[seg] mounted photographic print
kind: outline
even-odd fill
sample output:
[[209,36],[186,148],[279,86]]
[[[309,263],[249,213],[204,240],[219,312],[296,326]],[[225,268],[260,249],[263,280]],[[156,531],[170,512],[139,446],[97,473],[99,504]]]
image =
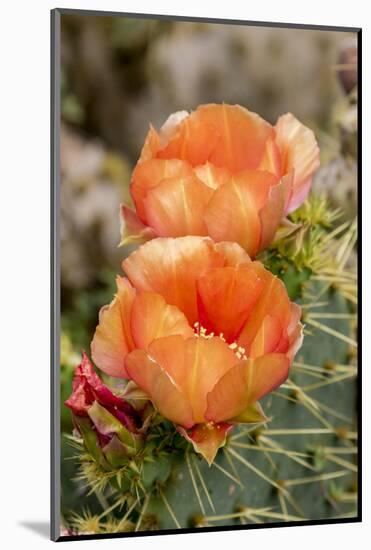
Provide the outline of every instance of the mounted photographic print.
[[360,29],[98,12],[62,9],[52,10],[52,535],[53,541],[82,539],[360,521],[360,476],[357,465],[361,378],[358,373],[357,206],[360,200],[359,118],[360,110]]

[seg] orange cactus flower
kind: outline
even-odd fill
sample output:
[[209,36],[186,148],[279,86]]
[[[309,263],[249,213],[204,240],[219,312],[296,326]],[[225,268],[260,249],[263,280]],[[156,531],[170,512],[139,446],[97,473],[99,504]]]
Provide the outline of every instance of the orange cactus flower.
[[289,212],[297,208],[305,199],[309,191],[313,174],[319,164],[319,151],[314,134],[291,114],[281,116],[274,127],[259,116],[238,105],[200,105],[193,113],[182,112],[171,115],[159,133],[151,126],[132,177],[131,192],[136,212],[123,204],[121,208],[122,228],[122,243],[147,240],[156,237],[176,237],[188,235],[210,236],[215,242],[228,241],[238,242],[252,257],[269,245],[282,221]]
[[237,243],[215,243],[208,237],[187,236],[179,238],[158,238],[143,244],[122,263],[128,279],[118,277],[118,292],[111,305],[103,309],[92,344],[92,357],[100,369],[113,376],[130,378],[147,394],[159,412],[177,425],[178,429],[211,464],[219,447],[225,443],[227,433],[237,422],[258,422],[266,419],[257,401],[283,382],[287,377],[290,364],[302,341],[302,327],[300,323],[300,307],[290,302],[285,287],[281,281],[265,269],[260,262],[253,261]]

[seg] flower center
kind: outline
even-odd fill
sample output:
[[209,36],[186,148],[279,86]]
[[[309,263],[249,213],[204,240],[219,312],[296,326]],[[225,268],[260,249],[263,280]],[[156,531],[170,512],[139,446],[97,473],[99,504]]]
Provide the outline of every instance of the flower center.
[[[220,338],[222,340],[227,343],[223,333],[216,334],[213,332],[207,332],[207,329],[198,322],[194,322],[194,327],[195,337],[201,337],[206,339],[210,339],[216,337]],[[247,360],[248,356],[247,358],[245,347],[240,346],[236,341],[229,344],[227,344],[231,350],[235,353],[236,357],[241,360]]]

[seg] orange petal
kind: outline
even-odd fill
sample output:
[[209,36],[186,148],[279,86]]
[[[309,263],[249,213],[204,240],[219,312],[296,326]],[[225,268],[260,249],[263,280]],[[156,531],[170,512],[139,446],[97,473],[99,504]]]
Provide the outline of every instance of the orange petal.
[[196,111],[183,120],[180,123],[166,145],[157,153],[157,157],[163,159],[179,159],[187,161],[193,166],[201,165],[207,162],[218,141],[218,135],[215,131],[214,125],[199,119]]
[[234,267],[240,265],[247,265],[251,263],[251,259],[244,249],[238,244],[234,242],[220,242],[215,244],[215,248],[223,255],[224,259],[224,265],[225,267],[229,266]]
[[138,162],[144,162],[149,160],[155,156],[160,146],[160,138],[158,134],[151,124],[143,146]]
[[286,353],[291,362],[300,348],[302,344],[303,340],[303,326],[300,322],[301,314],[301,310],[300,306],[294,303],[291,303],[291,313],[289,325],[287,330],[288,340],[288,349]]
[[179,336],[171,336],[155,340],[149,347],[148,352],[151,356],[169,376],[187,398],[192,407],[194,423],[204,422],[207,396],[216,383],[236,362],[236,357],[232,350],[219,338],[211,338],[193,337],[185,340]]
[[289,365],[289,359],[283,354],[272,353],[255,359],[248,359],[237,364],[224,375],[217,383],[213,389],[208,395],[206,417],[209,421],[218,422],[229,420],[236,417],[244,411],[248,406],[262,397],[277,387],[285,381],[288,375]]
[[96,329],[91,346],[91,351],[93,360],[100,369],[110,376],[116,377],[127,378],[127,373],[124,364],[124,359],[127,353],[134,349],[134,344],[131,333],[130,320],[132,305],[135,298],[135,291],[127,280],[128,279],[117,277],[116,281],[118,289],[116,296],[109,306],[102,308],[99,320],[99,324]]
[[187,384],[188,370],[185,365],[186,352],[185,354],[186,345],[184,337],[177,335],[171,335],[154,340],[148,348],[148,353],[161,367],[169,376],[179,388],[183,391],[184,395],[187,395],[186,390]]
[[231,177],[231,173],[226,169],[215,166],[208,162],[203,165],[197,166],[195,167],[194,171],[197,177],[205,184],[212,189],[216,190],[218,188],[228,182]]
[[123,267],[133,285],[140,290],[144,290],[158,293],[162,295],[168,304],[174,305],[184,313],[192,326],[197,320],[196,280],[211,267],[222,266],[224,261],[221,253],[217,251],[212,241],[206,238],[191,236],[174,239],[167,239],[159,238],[148,242],[132,253],[123,263]]
[[126,356],[125,364],[127,371],[130,377],[149,397],[158,411],[166,418],[189,429],[194,424],[191,407],[188,400],[174,382],[155,360],[151,357],[143,350],[137,349]]
[[162,126],[160,130],[160,143],[162,148],[166,146],[169,142],[176,134],[178,129],[181,122],[189,116],[189,113],[184,110],[182,111],[178,111],[170,115]]
[[261,224],[259,212],[266,202],[271,185],[276,182],[275,176],[266,172],[245,171],[231,178],[230,182],[216,190],[206,209],[205,220],[210,236],[217,241],[234,241],[238,243],[251,255],[255,255],[258,250],[261,238]]
[[224,446],[226,442],[226,438],[228,433],[232,428],[231,424],[221,423],[214,425],[200,424],[188,431],[180,427],[178,429],[179,433],[189,441],[193,446],[195,451],[203,456],[211,467],[217,453],[218,449]]
[[283,177],[281,181],[276,185],[270,187],[266,203],[260,211],[261,229],[261,239],[259,247],[261,251],[266,248],[273,240],[282,220],[283,219],[291,196],[293,183],[292,174]]
[[287,330],[289,337],[294,332],[298,325],[300,321],[302,313],[301,307],[297,304],[295,303],[291,303],[290,306],[290,319],[289,324]]
[[183,161],[175,159],[170,160],[152,159],[145,162],[138,163],[133,172],[130,189],[139,216],[144,222],[146,219],[144,201],[147,196],[148,192],[156,187],[163,181],[169,178],[177,177],[181,178],[193,175],[193,169],[189,164]]
[[193,417],[196,423],[205,421],[205,414],[207,403],[207,394],[213,388],[216,383],[236,362],[236,357],[234,353],[225,342],[218,338],[212,338],[208,339],[200,337],[195,337],[185,341],[185,361],[184,365],[187,372],[186,387],[185,391],[192,405]]
[[291,335],[289,339],[289,347],[287,351],[286,350],[286,355],[290,361],[292,361],[302,345],[304,336],[303,335],[303,328],[304,328],[302,324],[299,324],[296,328]]
[[290,303],[284,283],[264,268],[260,262],[254,262],[250,269],[254,269],[257,275],[262,282],[263,286],[258,300],[255,306],[252,310],[242,331],[239,336],[238,341],[246,350],[250,350],[250,347],[254,340],[266,316],[269,315],[278,319],[283,330],[286,330],[290,320]]
[[272,136],[267,140],[263,156],[260,162],[258,169],[262,171],[267,171],[279,177],[281,176],[282,172],[281,154],[279,149],[275,141],[275,136]]
[[258,167],[262,158],[268,138],[274,135],[273,127],[257,115],[238,105],[221,105],[211,104],[198,107],[195,113],[201,125],[209,125],[213,127],[213,131],[219,138],[208,159],[212,163],[222,168],[226,168],[235,173],[247,169],[254,169]]
[[153,229],[143,224],[141,220],[138,217],[135,211],[123,204],[120,204],[120,231],[121,237],[120,246],[122,246],[133,243],[142,243],[157,237]]
[[276,134],[276,142],[281,152],[282,166],[282,175],[292,171],[294,172],[294,191],[288,209],[289,212],[297,208],[305,199],[309,191],[313,174],[319,165],[319,148],[313,131],[308,128],[301,123],[291,114],[287,113],[279,118],[275,126]]
[[276,351],[282,337],[282,328],[278,319],[268,314],[264,319],[254,339],[250,348],[249,355],[250,358],[255,358]]
[[136,347],[141,348],[145,348],[156,338],[171,335],[178,334],[186,337],[193,336],[194,332],[188,323],[184,314],[175,307],[167,304],[162,296],[158,294],[150,292],[140,292],[136,297],[133,304],[131,314],[131,328],[133,337]]
[[159,236],[175,237],[187,235],[207,235],[207,229],[203,219],[206,206],[214,192],[210,188],[195,177],[193,176],[186,178],[175,177],[165,180],[155,188],[149,191],[144,202],[145,216],[148,222]]
[[258,300],[263,285],[253,269],[248,265],[243,266],[216,268],[211,269],[197,281],[199,317],[202,326],[218,335],[222,332],[228,343],[235,341],[243,326],[252,308]]

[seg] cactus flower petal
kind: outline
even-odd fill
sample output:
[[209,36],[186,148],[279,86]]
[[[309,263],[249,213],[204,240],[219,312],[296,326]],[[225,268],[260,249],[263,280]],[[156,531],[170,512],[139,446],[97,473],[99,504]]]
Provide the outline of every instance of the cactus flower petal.
[[259,214],[261,225],[261,234],[259,246],[259,249],[265,249],[274,239],[280,228],[281,224],[286,219],[284,218],[292,194],[293,182],[293,172],[283,176],[278,184],[270,187],[265,205],[261,209]]
[[[185,339],[175,335],[155,340],[149,347],[147,353],[137,350],[128,355],[126,361],[126,367],[131,377],[150,397],[156,407],[164,416],[185,427],[189,426],[190,415],[192,418],[191,426],[195,423],[201,423],[205,421],[206,399],[207,394],[213,387],[219,378],[231,368],[236,362],[236,357],[232,350],[219,338],[208,339],[196,337]],[[191,415],[186,414],[186,424],[182,416],[184,410],[188,413],[186,402],[191,411]],[[158,381],[162,375],[164,382]],[[174,389],[178,395],[176,402]],[[166,415],[163,411],[166,406]],[[172,406],[175,410],[170,410]]]
[[246,265],[252,263],[251,259],[244,249],[237,243],[233,242],[227,242],[223,241],[214,244],[216,250],[222,255],[223,259],[223,267],[235,267],[239,265]]
[[201,181],[193,175],[186,178],[175,177],[166,179],[159,185],[148,192],[144,203],[145,215],[149,224],[153,229],[157,236],[164,236],[177,237],[185,235],[207,235],[207,228],[204,219],[204,214],[208,203],[213,193],[211,189]]
[[205,219],[209,235],[216,241],[236,241],[252,255],[256,254],[260,246],[262,228],[259,213],[261,209],[267,201],[270,187],[279,181],[276,177],[268,172],[252,171],[244,171],[232,177],[229,182],[217,189],[214,193],[207,207],[205,214]]
[[164,146],[156,153],[156,157],[160,159],[179,159],[187,162],[193,166],[202,165],[208,161],[219,140],[219,136],[212,121],[203,120],[193,112],[192,114],[182,119],[178,125],[172,128],[172,132],[169,139],[165,140]]
[[217,383],[207,397],[207,403],[206,418],[211,421],[218,423],[236,417],[245,411],[248,406],[255,402],[281,384],[287,378],[290,363],[287,357],[283,354],[270,354],[254,359],[248,359],[237,364],[224,375]]
[[129,244],[136,243],[140,244],[155,237],[156,234],[152,228],[146,225],[140,220],[135,211],[123,204],[120,207],[120,230],[121,238],[119,246],[123,246]]
[[216,104],[200,105],[193,113],[181,121],[165,149],[157,155],[161,158],[181,158],[186,160],[195,167],[208,161],[216,166],[225,168],[232,171],[238,171],[257,168],[262,158],[268,138],[274,135],[273,127],[257,115],[238,105]]
[[260,294],[263,284],[250,264],[234,267],[212,268],[197,280],[198,301],[199,315],[201,324],[211,332],[218,334],[222,333],[228,342],[232,342],[236,340]]
[[146,348],[154,339],[169,335],[178,334],[184,337],[188,337],[193,335],[193,331],[188,322],[184,314],[177,308],[166,303],[164,298],[159,294],[148,292],[140,292],[137,296],[133,303],[131,314],[131,328],[135,346],[139,348]]
[[137,292],[125,278],[118,278],[118,291],[115,298],[111,304],[102,310],[99,324],[97,328],[91,345],[92,357],[101,370],[113,377],[127,378],[124,362],[125,356],[134,349],[147,347],[153,339],[172,334],[180,334],[185,337],[192,336],[193,332],[184,314],[174,306],[167,304],[161,295],[151,292]]
[[282,169],[283,173],[294,172],[294,191],[288,207],[288,212],[295,210],[305,199],[310,189],[313,172],[319,167],[319,149],[313,131],[300,123],[292,114],[288,113],[279,117],[275,127],[276,133],[276,142],[280,150],[283,163]]
[[233,425],[226,423],[220,423],[218,424],[200,424],[189,430],[188,431],[181,427],[178,427],[178,431],[188,441],[192,444],[196,452],[200,453],[206,460],[210,467],[213,462],[217,453],[218,449],[225,445],[228,432],[232,429]]
[[111,304],[101,310],[100,317],[100,321],[91,344],[91,351],[93,360],[106,374],[116,377],[125,377],[126,373],[124,363],[124,358],[127,353],[135,347],[131,333],[130,318],[132,305],[135,298],[135,290],[126,279],[119,277],[116,280],[118,289],[115,297]]
[[252,358],[258,357],[276,351],[280,344],[283,336],[283,332],[281,324],[278,318],[271,315],[266,315],[263,320],[259,329],[251,345],[249,355]]
[[115,395],[101,380],[94,370],[93,366],[85,352],[82,355],[82,360],[75,370],[73,381],[73,391],[70,397],[65,403],[72,411],[76,416],[87,416],[90,408],[94,402],[98,402],[103,406],[115,411],[116,416],[119,416],[122,423],[127,426],[133,426],[136,413],[132,406],[126,401]]
[[258,262],[254,262],[252,267],[261,281],[263,285],[259,298],[239,336],[238,341],[246,350],[250,350],[255,338],[256,338],[264,320],[267,315],[275,317],[282,327],[286,329],[289,325],[291,312],[289,299],[283,282],[269,272]]
[[186,178],[193,175],[192,167],[186,162],[176,159],[167,160],[157,159],[151,159],[144,162],[139,162],[133,172],[131,188],[131,194],[135,203],[139,218],[144,222],[146,221],[145,206],[145,200],[149,192],[156,188],[161,183],[174,178]]
[[195,283],[196,279],[211,267],[218,267],[223,265],[224,261],[222,254],[217,250],[210,239],[188,236],[177,239],[165,239],[159,238],[144,244],[123,261],[123,268],[132,284],[139,290],[159,293],[165,298],[166,302],[179,308],[186,316],[192,326],[198,319],[197,308],[197,299]]
[[149,355],[143,350],[138,349],[130,353],[126,358],[126,367],[131,378],[135,382],[146,392],[159,412],[164,416],[175,423],[180,424],[186,427],[190,427],[194,424],[191,405],[175,382],[163,368]]

